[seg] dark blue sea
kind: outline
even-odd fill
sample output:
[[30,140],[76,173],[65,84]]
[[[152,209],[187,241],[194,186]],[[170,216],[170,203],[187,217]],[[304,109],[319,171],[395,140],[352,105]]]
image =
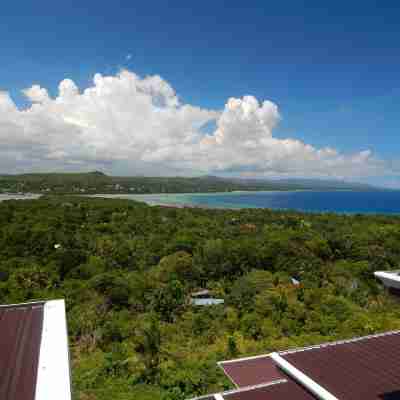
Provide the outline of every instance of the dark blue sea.
[[380,191],[280,191],[258,192],[209,193],[189,194],[163,194],[141,195],[112,195],[103,197],[119,197],[142,201],[152,205],[161,205],[192,206],[215,208],[264,208],[286,210],[295,210],[307,212],[321,212],[379,214],[400,214],[400,190],[382,190]]

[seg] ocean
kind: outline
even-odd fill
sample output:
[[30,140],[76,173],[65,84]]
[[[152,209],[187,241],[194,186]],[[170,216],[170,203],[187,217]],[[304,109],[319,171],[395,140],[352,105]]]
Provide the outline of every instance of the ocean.
[[145,202],[151,205],[189,206],[215,208],[241,209],[246,208],[264,208],[280,210],[293,210],[316,213],[320,212],[375,214],[400,214],[400,190],[383,190],[379,191],[284,191],[248,192],[177,194],[162,194],[140,195],[132,194],[122,195],[95,195],[99,197],[120,198],[130,199]]

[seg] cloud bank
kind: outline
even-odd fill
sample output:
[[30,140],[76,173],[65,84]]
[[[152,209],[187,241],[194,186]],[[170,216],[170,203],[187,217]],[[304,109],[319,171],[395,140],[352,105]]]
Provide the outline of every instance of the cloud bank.
[[[326,176],[350,178],[381,175],[388,172],[389,166],[383,161],[376,158],[369,149],[352,154],[343,154],[332,148],[317,148],[293,138],[281,139],[274,137],[273,131],[281,119],[277,105],[270,101],[259,102],[254,96],[228,99],[223,110],[211,110],[188,104],[182,104],[171,85],[159,76],[150,76],[142,78],[127,69],[114,76],[95,75],[92,86],[81,91],[71,79],[60,81],[57,97],[52,98],[46,89],[36,85],[24,90],[24,94],[31,104],[27,109],[19,109],[7,92],[0,92],[0,172],[15,172],[32,169],[39,170],[58,169],[86,170],[90,168],[104,168],[111,173],[119,165],[125,165],[125,175],[132,175],[136,172],[163,175],[174,173],[188,174],[211,173],[263,176]],[[214,131],[206,134],[203,128],[208,124],[216,125]]]

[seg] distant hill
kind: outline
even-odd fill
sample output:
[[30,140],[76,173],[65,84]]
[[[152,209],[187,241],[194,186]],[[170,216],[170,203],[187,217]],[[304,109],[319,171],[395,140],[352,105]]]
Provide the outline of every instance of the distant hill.
[[283,190],[288,190],[288,188],[293,188],[293,190],[303,189],[318,190],[378,190],[379,188],[366,184],[354,182],[348,182],[339,180],[319,179],[310,179],[292,178],[287,179],[278,179],[274,180],[258,179],[237,179],[238,182],[253,184],[256,182],[261,183],[279,188],[286,188]]
[[172,193],[217,192],[225,192],[243,190],[250,191],[273,190],[373,190],[378,188],[369,185],[357,183],[350,183],[342,181],[311,179],[280,179],[276,180],[232,178],[225,178],[213,176],[187,177],[145,177],[141,176],[125,177],[109,176],[99,171],[84,173],[34,173],[15,175],[0,175],[0,192],[25,192],[44,193],[48,192],[63,193]]

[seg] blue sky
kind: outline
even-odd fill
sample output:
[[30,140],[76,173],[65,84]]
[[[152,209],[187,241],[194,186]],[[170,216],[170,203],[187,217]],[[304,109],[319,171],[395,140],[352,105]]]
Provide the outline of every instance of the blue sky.
[[[231,1],[172,2],[94,1],[17,1],[3,3],[0,18],[0,37],[1,59],[0,90],[8,91],[18,108],[29,105],[20,91],[36,83],[47,89],[51,96],[56,96],[59,82],[66,78],[72,79],[81,90],[91,85],[94,74],[114,75],[123,67],[141,76],[158,74],[174,88],[182,102],[208,109],[222,110],[228,98],[252,95],[260,101],[270,100],[279,107],[281,121],[274,130],[274,137],[298,139],[317,148],[330,146],[345,154],[370,149],[379,159],[397,162],[400,138],[398,133],[400,89],[399,79],[400,61],[400,5],[393,1],[378,2],[374,1],[355,2],[285,1],[276,2],[254,1],[241,2]],[[392,173],[383,179],[396,183],[398,177]],[[361,177],[374,183],[382,177]]]

